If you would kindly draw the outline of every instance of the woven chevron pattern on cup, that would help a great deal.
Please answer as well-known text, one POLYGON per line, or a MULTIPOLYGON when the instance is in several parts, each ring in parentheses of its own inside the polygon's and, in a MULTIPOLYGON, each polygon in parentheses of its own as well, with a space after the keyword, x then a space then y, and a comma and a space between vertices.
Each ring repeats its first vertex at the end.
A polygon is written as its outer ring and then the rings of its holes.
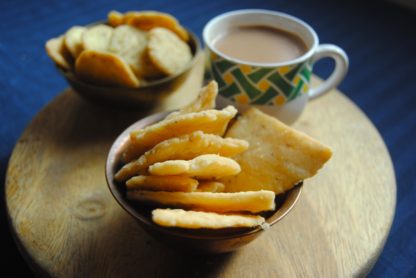
POLYGON ((237 64, 217 55, 213 52, 210 52, 211 68, 213 76, 219 85, 219 93, 224 97, 238 104, 252 104, 276 106, 280 106, 294 99, 300 95, 308 92, 312 67, 310 60, 299 64, 274 68, 253 66, 237 64))

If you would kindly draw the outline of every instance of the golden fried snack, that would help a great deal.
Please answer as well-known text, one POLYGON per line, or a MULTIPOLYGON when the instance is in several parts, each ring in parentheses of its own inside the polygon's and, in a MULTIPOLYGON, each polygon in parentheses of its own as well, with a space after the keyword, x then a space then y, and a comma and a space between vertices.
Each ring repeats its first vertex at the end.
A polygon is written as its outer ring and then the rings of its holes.
POLYGON ((135 73, 138 77, 145 78, 161 78, 165 76, 165 74, 156 67, 151 60, 149 56, 149 52, 146 50, 142 52, 136 65, 133 65, 132 68, 135 73))
POLYGON ((95 84, 112 85, 134 88, 139 86, 139 81, 130 68, 123 60, 116 55, 110 53, 91 50, 84 50, 79 56, 76 61, 75 68, 77 75, 81 78, 87 81, 95 84))
POLYGON ((153 164, 149 168, 149 173, 153 175, 160 176, 178 175, 192 177, 199 179, 217 179, 238 174, 241 170, 239 164, 230 158, 220 156, 216 154, 207 154, 198 156, 191 160, 170 160, 153 164))
POLYGON ((124 15, 123 22, 125 24, 131 25, 137 28, 147 31, 151 30, 158 27, 166 28, 174 33, 185 42, 189 40, 189 35, 185 29, 180 25, 176 18, 168 14, 160 12, 152 11, 143 11, 141 12, 128 12, 124 15))
POLYGON ((169 191, 190 192, 195 191, 198 185, 198 181, 194 179, 188 177, 178 176, 135 176, 128 180, 126 184, 128 190, 134 190, 136 189, 141 190, 164 191, 169 191))
POLYGON ((240 138, 248 141, 251 144, 248 150, 234 157, 241 167, 241 171, 238 175, 227 177, 221 180, 225 185, 226 191, 233 192, 265 189, 273 191, 277 194, 287 191, 299 182, 316 174, 318 170, 322 167, 331 156, 332 152, 328 147, 307 135, 287 126, 275 118, 271 117, 256 109, 252 108, 239 117, 226 134, 227 137, 240 138))
POLYGON ((196 191, 201 192, 223 192, 225 187, 223 183, 215 181, 199 181, 199 183, 196 191))
POLYGON ((109 12, 107 17, 108 19, 108 24, 113 27, 116 27, 123 24, 124 20, 124 15, 121 13, 113 10, 109 12))
POLYGON ((156 192, 150 191, 127 191, 127 198, 133 200, 146 203, 156 204, 164 206, 215 212, 238 212, 243 211, 255 213, 263 211, 273 210, 275 207, 274 199, 275 195, 273 191, 260 190, 262 191, 253 191, 229 193, 197 192, 166 192, 160 191, 156 192))
POLYGON ((113 29, 112 27, 102 24, 98 24, 84 31, 82 35, 82 45, 83 49, 87 50, 106 51, 108 50, 109 45, 111 37, 112 37, 113 29))
MULTIPOLYGON (((189 161, 183 160, 167 160, 169 161, 159 162, 154 164, 150 166, 149 165, 149 170, 148 170, 151 175, 161 176, 178 175, 182 175, 187 172, 189 171, 190 163, 189 161), (171 174, 168 173, 173 173, 171 174)), ((191 175, 186 175, 189 176, 191 175)))
MULTIPOLYGON (((146 33, 135 28, 127 25, 122 25, 113 29, 112 35, 109 41, 109 45, 108 50, 112 52, 121 55, 124 59, 127 56, 133 56, 132 60, 140 56, 138 53, 141 53, 145 51, 147 43, 147 38, 146 33)), ((127 61, 130 59, 126 59, 127 61)))
POLYGON ((168 75, 173 75, 182 71, 189 63, 192 59, 192 55, 191 50, 188 44, 179 38, 176 34, 166 28, 154 28, 149 31, 149 37, 148 50, 150 59, 157 68, 162 72, 168 75))
POLYGON ((223 135, 230 120, 236 115, 237 111, 233 106, 229 106, 221 110, 209 110, 181 115, 170 119, 164 120, 140 130, 132 132, 130 136, 129 146, 124 155, 125 162, 128 162, 138 157, 162 141, 175 137, 191 133, 198 130, 212 134, 223 135))
POLYGON ((201 154, 218 154, 222 156, 230 157, 242 152, 248 148, 248 143, 242 139, 224 138, 220 136, 212 134, 206 134, 201 131, 195 131, 195 132, 177 137, 171 138, 161 142, 145 153, 138 159, 131 162, 125 165, 116 173, 115 178, 118 181, 122 181, 141 172, 151 165, 158 162, 176 159, 192 159, 201 154))
POLYGON ((210 109, 214 109, 216 104, 215 102, 217 94, 218 94, 218 86, 217 82, 213 80, 204 87, 201 90, 199 94, 197 99, 192 102, 178 111, 174 112, 173 112, 166 117, 166 119, 169 119, 178 115, 194 112, 197 112, 210 109))
POLYGON ((148 57, 147 48, 148 39, 147 38, 147 34, 143 31, 128 25, 120 25, 114 29, 109 44, 108 51, 118 55, 124 59, 129 65, 138 78, 156 77, 164 75, 154 66, 148 57))
POLYGON ((70 53, 69 52, 66 48, 64 42, 64 38, 65 37, 61 36, 60 37, 54 38, 51 39, 46 42, 45 47, 46 51, 48 55, 56 64, 62 68, 66 69, 70 69, 71 68, 72 60, 73 60, 70 53))
POLYGON ((176 18, 168 14, 160 12, 152 11, 143 11, 139 12, 135 11, 131 11, 124 14, 116 11, 111 11, 108 15, 108 22, 110 26, 116 27, 123 24, 127 24, 135 27, 144 31, 148 31, 154 28, 159 27, 165 28, 170 30, 180 37, 182 40, 187 41, 189 40, 189 35, 185 29, 180 25, 176 18))
POLYGON ((253 227, 258 226, 264 223, 265 219, 261 216, 236 214, 232 215, 231 214, 225 215, 211 212, 191 211, 187 211, 180 209, 156 209, 152 211, 152 220, 157 224, 164 227, 174 227, 195 229, 199 229, 203 228, 208 229, 216 229, 236 227, 253 227))
POLYGON ((81 26, 72 26, 65 34, 64 41, 66 47, 74 58, 78 57, 78 55, 82 52, 83 48, 82 39, 83 33, 85 32, 86 28, 81 26))

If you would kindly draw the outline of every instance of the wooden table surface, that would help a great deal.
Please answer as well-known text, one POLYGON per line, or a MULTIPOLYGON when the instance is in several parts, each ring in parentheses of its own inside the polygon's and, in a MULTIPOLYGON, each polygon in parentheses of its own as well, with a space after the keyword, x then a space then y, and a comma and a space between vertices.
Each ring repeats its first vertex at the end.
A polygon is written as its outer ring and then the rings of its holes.
POLYGON ((184 86, 152 110, 144 111, 124 111, 102 107, 86 102, 70 90, 65 91, 39 113, 21 136, 10 159, 6 182, 6 201, 12 229, 19 247, 34 271, 41 274, 62 277, 268 277, 346 277, 366 274, 374 264, 383 247, 393 219, 396 196, 395 176, 389 154, 379 134, 367 117, 343 94, 335 90, 309 103, 303 114, 294 126, 334 148, 334 156, 319 174, 306 182, 300 199, 290 214, 252 243, 236 252, 212 256, 184 254, 166 247, 146 234, 112 197, 106 185, 104 170, 106 155, 113 141, 120 132, 133 122, 150 113, 179 107, 192 99, 202 81, 202 62, 184 86))

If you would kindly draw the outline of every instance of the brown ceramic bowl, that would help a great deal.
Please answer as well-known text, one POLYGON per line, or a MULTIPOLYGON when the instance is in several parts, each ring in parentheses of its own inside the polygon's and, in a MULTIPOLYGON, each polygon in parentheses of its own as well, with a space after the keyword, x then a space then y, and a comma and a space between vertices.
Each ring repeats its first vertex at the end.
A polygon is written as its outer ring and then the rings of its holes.
MULTIPOLYGON (((149 234, 171 246, 176 246, 185 249, 207 253, 219 253, 232 251, 250 242, 260 235, 263 231, 262 227, 250 228, 231 228, 214 230, 208 229, 191 229, 167 228, 156 225, 151 219, 151 211, 154 207, 131 201, 126 198, 126 190, 124 185, 114 181, 114 174, 121 166, 121 159, 123 151, 127 144, 130 132, 147 126, 155 123, 166 117, 167 113, 159 113, 147 117, 136 122, 119 135, 113 144, 109 152, 106 163, 106 177, 109 188, 112 194, 121 207, 134 217, 137 221, 149 234)), ((283 194, 277 195, 275 199, 276 206, 276 210, 271 212, 267 212, 261 215, 266 218, 266 222, 271 226, 275 224, 279 221, 290 211, 297 201, 301 192, 302 182, 291 190, 283 194)))
MULTIPOLYGON (((58 71, 62 74, 70 85, 78 94, 87 99, 96 102, 109 104, 113 106, 116 105, 124 107, 135 107, 143 104, 147 105, 152 103, 174 91, 184 83, 194 65, 201 50, 200 42, 197 36, 189 30, 187 30, 190 38, 188 43, 191 49, 193 57, 191 62, 180 72, 174 75, 151 81, 137 88, 129 88, 110 86, 99 85, 90 83, 83 80, 78 77, 73 70, 65 70, 57 66, 58 71)), ((94 23, 94 25, 99 23, 94 23)))

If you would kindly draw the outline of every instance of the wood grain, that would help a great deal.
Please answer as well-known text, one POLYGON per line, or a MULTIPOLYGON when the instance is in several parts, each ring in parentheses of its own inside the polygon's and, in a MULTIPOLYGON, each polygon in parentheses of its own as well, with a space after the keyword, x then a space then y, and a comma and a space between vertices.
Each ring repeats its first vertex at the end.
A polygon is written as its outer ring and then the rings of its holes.
POLYGON ((119 207, 107 188, 104 175, 104 165, 107 153, 112 142, 121 131, 133 122, 149 113, 178 107, 188 102, 195 96, 202 79, 202 67, 198 66, 187 84, 171 97, 163 101, 152 111, 123 111, 102 107, 86 102, 69 90, 60 95, 38 114, 19 139, 10 160, 6 183, 6 201, 12 229, 22 250, 35 270, 44 275, 62 277, 292 277, 340 277, 364 275, 370 270, 382 249, 393 219, 396 196, 395 178, 389 154, 378 132, 367 118, 354 104, 338 91, 334 91, 316 100, 311 101, 295 127, 326 143, 334 149, 334 156, 323 170, 315 177, 305 182, 304 191, 298 203, 288 216, 248 246, 234 253, 211 256, 180 253, 161 244, 147 235, 127 213, 119 207))

